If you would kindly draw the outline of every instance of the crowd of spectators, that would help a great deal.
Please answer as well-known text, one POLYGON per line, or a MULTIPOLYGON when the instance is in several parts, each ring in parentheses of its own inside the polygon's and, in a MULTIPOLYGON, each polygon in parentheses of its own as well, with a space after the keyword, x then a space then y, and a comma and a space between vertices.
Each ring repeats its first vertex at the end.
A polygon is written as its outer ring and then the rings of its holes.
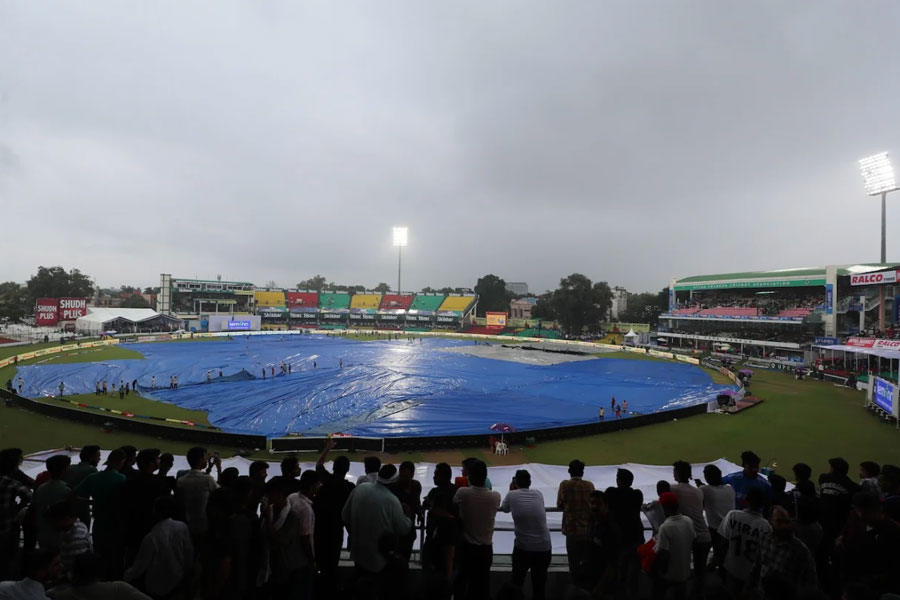
MULTIPOLYGON (((267 462, 253 462, 245 476, 199 447, 186 453, 190 469, 172 473, 175 458, 156 449, 119 448, 110 452, 102 466, 99 446, 85 446, 74 466, 66 453, 48 457, 45 471, 34 480, 21 471, 22 452, 13 448, 0 451, 0 599, 163 599, 456 598, 460 599, 523 598, 523 586, 530 572, 532 599, 546 599, 552 551, 546 501, 526 470, 518 470, 503 494, 494 489, 483 460, 464 460, 463 475, 453 480, 449 464, 435 465, 432 488, 424 498, 412 463, 384 464, 375 456, 365 459, 365 474, 354 483, 348 480, 349 460, 341 455, 326 469, 327 456, 335 444, 329 440, 314 469, 302 472, 296 456, 283 459, 279 474, 269 478, 267 462), (515 534, 511 573, 503 585, 491 590, 495 517, 498 511, 511 513, 515 534), (409 572, 418 525, 424 526, 420 577, 412 578, 409 572), (353 571, 339 567, 345 532, 353 571)), ((706 465, 699 480, 688 462, 675 461, 672 480, 657 483, 656 498, 645 499, 629 469, 618 469, 615 486, 600 491, 585 476, 585 464, 575 459, 569 466, 569 478, 559 483, 555 506, 561 513, 568 564, 566 598, 681 598, 692 597, 783 599, 792 598, 873 599, 900 592, 896 568, 900 560, 900 467, 863 462, 856 482, 845 459, 835 458, 813 484, 811 466, 793 465, 794 488, 788 492, 784 476, 760 473, 760 458, 750 451, 742 453, 742 470, 724 476, 715 465, 706 465), (642 513, 651 525, 652 536, 646 540, 642 513)))

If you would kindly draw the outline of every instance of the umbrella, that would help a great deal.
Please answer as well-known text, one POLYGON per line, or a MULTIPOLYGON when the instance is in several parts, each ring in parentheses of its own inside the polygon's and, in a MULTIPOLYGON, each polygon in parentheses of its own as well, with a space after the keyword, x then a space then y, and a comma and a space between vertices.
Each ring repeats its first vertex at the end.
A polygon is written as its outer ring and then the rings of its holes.
POLYGON ((752 375, 753 373, 754 372, 750 369, 741 369, 739 372, 739 373, 747 375, 752 375))
POLYGON ((501 441, 503 438, 503 434, 510 432, 514 432, 516 428, 506 423, 495 423, 489 427, 489 431, 500 432, 501 434, 501 441))

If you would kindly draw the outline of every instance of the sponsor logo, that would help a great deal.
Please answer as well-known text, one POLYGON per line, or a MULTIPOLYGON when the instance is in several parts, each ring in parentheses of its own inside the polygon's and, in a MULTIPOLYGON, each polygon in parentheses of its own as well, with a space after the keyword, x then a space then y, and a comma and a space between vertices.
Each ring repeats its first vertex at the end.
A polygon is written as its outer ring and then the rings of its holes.
POLYGON ((887 271, 854 275, 851 275, 851 285, 857 286, 860 285, 874 285, 886 283, 897 283, 897 270, 887 271))
POLYGON ((251 320, 236 320, 227 322, 227 330, 231 331, 240 330, 251 330, 251 320))

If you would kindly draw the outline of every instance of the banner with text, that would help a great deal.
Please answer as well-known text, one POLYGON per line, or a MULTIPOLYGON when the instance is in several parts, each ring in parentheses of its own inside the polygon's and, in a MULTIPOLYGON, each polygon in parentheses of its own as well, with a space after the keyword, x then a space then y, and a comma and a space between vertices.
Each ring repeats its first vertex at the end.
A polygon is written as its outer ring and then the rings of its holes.
POLYGON ((897 271, 894 270, 871 273, 859 274, 851 275, 851 285, 855 286, 864 285, 874 285, 897 282, 897 271))
POLYGON ((35 306, 35 324, 39 326, 51 326, 57 324, 58 320, 59 299, 55 298, 37 298, 35 306))
POLYGON ((87 314, 87 298, 59 298, 59 321, 72 321, 87 314))

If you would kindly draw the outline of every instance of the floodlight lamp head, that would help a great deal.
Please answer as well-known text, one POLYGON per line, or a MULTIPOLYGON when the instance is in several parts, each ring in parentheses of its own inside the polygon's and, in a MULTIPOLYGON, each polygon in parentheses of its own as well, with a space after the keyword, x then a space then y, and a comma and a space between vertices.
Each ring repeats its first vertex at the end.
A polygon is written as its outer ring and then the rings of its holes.
POLYGON ((884 152, 862 159, 859 162, 861 173, 864 179, 867 194, 873 196, 897 190, 894 172, 887 152, 884 152))
POLYGON ((393 229, 393 246, 398 247, 403 247, 407 246, 408 240, 408 228, 404 226, 402 227, 398 227, 394 226, 393 229))

